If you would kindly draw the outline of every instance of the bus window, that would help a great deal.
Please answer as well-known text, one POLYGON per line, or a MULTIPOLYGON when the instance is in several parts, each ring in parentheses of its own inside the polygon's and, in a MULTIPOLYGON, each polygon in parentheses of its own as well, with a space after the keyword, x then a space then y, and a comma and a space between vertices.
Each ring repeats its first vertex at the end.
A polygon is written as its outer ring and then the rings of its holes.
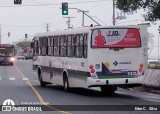
POLYGON ((75 38, 75 57, 80 58, 82 58, 83 54, 83 34, 78 34, 80 35, 76 35, 75 38))
POLYGON ((60 39, 60 56, 65 57, 66 55, 66 36, 61 36, 60 39))
POLYGON ((52 51, 51 42, 53 46, 52 40, 52 36, 51 36, 49 37, 48 38, 48 55, 51 56, 52 55, 52 51))
POLYGON ((48 55, 47 43, 48 45, 47 37, 43 37, 42 42, 43 40, 42 45, 42 56, 48 55))
POLYGON ((42 54, 42 37, 40 37, 39 40, 39 56, 43 55, 42 54))
POLYGON ((73 42, 74 35, 69 35, 67 41, 67 56, 70 57, 74 57, 74 40, 73 42))
POLYGON ((54 42, 53 40, 54 44, 54 56, 59 56, 59 36, 54 36, 54 40, 53 38, 54 42))
POLYGON ((88 34, 84 34, 84 45, 83 49, 84 47, 83 57, 86 58, 87 58, 88 45, 88 43, 87 38, 88 34))
POLYGON ((34 41, 33 54, 35 56, 37 56, 39 52, 38 43, 38 41, 36 40, 34 41))

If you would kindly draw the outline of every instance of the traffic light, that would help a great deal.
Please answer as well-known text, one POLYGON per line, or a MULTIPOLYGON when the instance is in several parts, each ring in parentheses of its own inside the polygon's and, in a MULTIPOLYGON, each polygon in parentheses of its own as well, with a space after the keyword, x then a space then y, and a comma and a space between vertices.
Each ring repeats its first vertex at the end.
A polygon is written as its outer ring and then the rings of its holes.
POLYGON ((10 32, 8 32, 8 37, 10 37, 10 32))
POLYGON ((66 2, 64 3, 62 3, 62 15, 68 15, 68 3, 66 2))
POLYGON ((14 4, 22 4, 22 0, 14 0, 14 4))
POLYGON ((25 37, 26 38, 28 38, 28 34, 26 32, 25 37))

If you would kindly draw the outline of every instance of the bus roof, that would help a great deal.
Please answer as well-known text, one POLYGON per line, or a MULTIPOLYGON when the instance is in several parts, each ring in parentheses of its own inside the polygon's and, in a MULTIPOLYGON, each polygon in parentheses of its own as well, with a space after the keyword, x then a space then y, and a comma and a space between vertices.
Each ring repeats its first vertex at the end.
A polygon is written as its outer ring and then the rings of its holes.
POLYGON ((0 44, 0 47, 14 47, 14 45, 8 44, 0 44))
POLYGON ((65 35, 76 33, 76 34, 87 33, 93 30, 93 29, 97 29, 100 28, 98 29, 103 28, 140 28, 141 25, 117 25, 113 26, 114 25, 110 26, 99 26, 87 27, 83 27, 71 29, 60 30, 48 32, 39 33, 35 34, 35 37, 47 36, 60 35, 64 35, 67 34, 65 35))

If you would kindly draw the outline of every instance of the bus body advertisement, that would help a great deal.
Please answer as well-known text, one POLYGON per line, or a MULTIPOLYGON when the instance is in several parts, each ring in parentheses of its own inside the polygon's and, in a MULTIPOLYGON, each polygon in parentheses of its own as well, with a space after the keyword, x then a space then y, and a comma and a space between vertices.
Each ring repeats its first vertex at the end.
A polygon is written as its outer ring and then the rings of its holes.
POLYGON ((0 64, 5 63, 7 63, 13 65, 13 64, 15 60, 15 50, 14 45, 6 44, 0 44, 0 64))
POLYGON ((82 87, 86 88, 93 87, 100 87, 103 93, 113 93, 117 87, 134 87, 143 84, 143 78, 148 62, 148 58, 147 33, 147 26, 143 25, 136 25, 132 26, 121 26, 99 27, 90 27, 74 29, 61 31, 42 33, 36 34, 33 40, 33 66, 34 76, 38 76, 41 86, 44 86, 48 84, 63 85, 65 90, 69 90, 72 87, 82 87))

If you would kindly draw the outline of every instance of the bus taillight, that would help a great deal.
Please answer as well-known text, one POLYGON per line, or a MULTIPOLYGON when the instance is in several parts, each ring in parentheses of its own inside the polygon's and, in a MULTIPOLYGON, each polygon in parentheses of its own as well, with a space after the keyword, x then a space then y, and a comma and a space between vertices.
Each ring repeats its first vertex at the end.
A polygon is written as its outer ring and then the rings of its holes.
POLYGON ((140 67, 140 68, 144 67, 144 66, 141 62, 140 67))
POLYGON ((94 66, 92 65, 89 66, 90 70, 90 71, 92 74, 95 73, 94 66))
POLYGON ((92 65, 90 65, 89 68, 92 69, 95 67, 92 65))
POLYGON ((142 66, 140 69, 139 67, 139 69, 140 74, 143 70, 142 66))
POLYGON ((93 69, 91 69, 91 73, 95 73, 95 70, 93 69))

